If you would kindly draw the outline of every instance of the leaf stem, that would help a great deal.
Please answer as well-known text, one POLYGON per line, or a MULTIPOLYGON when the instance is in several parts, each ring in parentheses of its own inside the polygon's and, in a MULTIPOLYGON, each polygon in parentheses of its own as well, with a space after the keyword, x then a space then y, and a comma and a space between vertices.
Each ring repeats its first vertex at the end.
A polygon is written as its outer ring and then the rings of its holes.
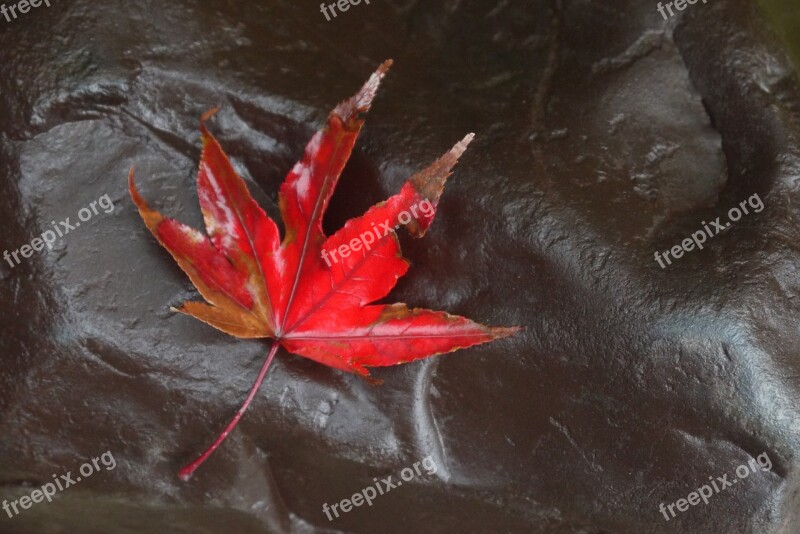
POLYGON ((237 424, 252 401, 265 377, 269 367, 276 353, 279 346, 279 340, 275 340, 271 349, 261 368, 259 374, 243 404, 223 432, 217 438, 211 446, 195 460, 181 469, 179 473, 179 478, 184 481, 188 481, 191 477, 196 469, 202 465, 208 458, 221 444, 227 437, 237 424))

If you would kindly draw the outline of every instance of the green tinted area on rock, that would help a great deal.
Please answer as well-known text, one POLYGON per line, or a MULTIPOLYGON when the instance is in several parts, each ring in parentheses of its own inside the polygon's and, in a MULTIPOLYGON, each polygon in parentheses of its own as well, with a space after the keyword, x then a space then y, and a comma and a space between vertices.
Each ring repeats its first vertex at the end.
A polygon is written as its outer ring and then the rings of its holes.
POLYGON ((796 66, 800 67, 800 4, 795 0, 760 0, 760 4, 776 32, 786 44, 789 52, 796 66))

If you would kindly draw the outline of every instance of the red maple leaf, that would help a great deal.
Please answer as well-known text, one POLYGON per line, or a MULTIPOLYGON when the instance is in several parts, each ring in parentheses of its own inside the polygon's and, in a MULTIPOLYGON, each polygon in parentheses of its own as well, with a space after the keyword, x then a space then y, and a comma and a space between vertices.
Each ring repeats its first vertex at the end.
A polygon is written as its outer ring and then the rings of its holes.
POLYGON ((279 205, 286 232, 281 242, 277 225, 256 203, 215 138, 209 132, 204 123, 216 110, 206 113, 201 120, 203 149, 198 178, 198 196, 208 236, 150 209, 135 187, 133 168, 129 177, 129 191, 147 227, 178 263, 207 302, 187 302, 178 310, 235 337, 246 338, 271 338, 275 341, 244 404, 224 431, 204 453, 180 471, 180 477, 186 481, 232 431, 256 393, 279 346, 288 351, 335 368, 368 376, 367 367, 400 364, 513 335, 518 328, 492 328, 443 312, 407 308, 406 304, 369 305, 387 295, 410 265, 401 255, 395 230, 404 225, 415 237, 422 237, 432 222, 445 181, 474 135, 468 135, 431 166, 409 179, 397 194, 369 209, 363 216, 350 220, 330 238, 323 235, 322 218, 363 123, 358 115, 368 110, 391 61, 386 62, 375 72, 356 95, 338 105, 329 116, 326 127, 315 134, 307 146, 303 159, 292 168, 280 190, 279 205))

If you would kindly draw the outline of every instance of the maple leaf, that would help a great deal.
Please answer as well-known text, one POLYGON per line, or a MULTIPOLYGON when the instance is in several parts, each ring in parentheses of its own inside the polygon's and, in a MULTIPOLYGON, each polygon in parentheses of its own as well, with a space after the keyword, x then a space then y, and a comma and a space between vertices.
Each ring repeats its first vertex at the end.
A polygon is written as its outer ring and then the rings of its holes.
POLYGON ((178 311, 196 318, 224 332, 240 338, 273 338, 273 345, 242 407, 213 444, 200 456, 181 470, 179 476, 186 481, 232 431, 256 394, 280 345, 290 352, 342 370, 368 376, 367 368, 405 363, 512 335, 518 328, 492 328, 443 312, 409 308, 404 304, 369 304, 386 296, 410 265, 401 255, 395 230, 404 225, 413 236, 422 237, 432 222, 446 180, 474 134, 468 135, 428 168, 410 178, 397 194, 350 221, 329 238, 324 235, 321 220, 364 122, 358 116, 369 109, 381 81, 391 64, 391 59, 380 66, 356 95, 338 105, 329 116, 326 127, 313 136, 302 159, 289 173, 279 192, 279 205, 286 232, 281 242, 277 225, 252 198, 243 179, 236 172, 220 145, 205 126, 215 109, 201 117, 202 153, 198 177, 198 195, 207 235, 150 209, 135 187, 133 168, 129 176, 129 192, 148 228, 188 276, 206 302, 186 302, 178 311))

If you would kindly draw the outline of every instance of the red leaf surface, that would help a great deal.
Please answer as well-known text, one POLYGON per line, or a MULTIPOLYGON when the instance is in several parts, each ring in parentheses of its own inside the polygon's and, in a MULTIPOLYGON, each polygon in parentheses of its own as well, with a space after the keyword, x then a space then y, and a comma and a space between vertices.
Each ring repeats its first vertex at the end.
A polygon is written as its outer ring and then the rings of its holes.
POLYGON ((335 235, 325 237, 321 220, 364 122, 358 116, 370 108, 380 82, 392 63, 388 60, 375 72, 356 95, 338 105, 329 116, 326 127, 313 136, 301 161, 289 172, 278 197, 286 234, 281 242, 278 227, 255 201, 205 123, 216 110, 206 113, 201 120, 203 150, 198 177, 198 196, 206 228, 206 234, 152 211, 135 187, 133 168, 129 177, 130 194, 148 228, 187 274, 206 302, 187 302, 178 311, 194 317, 226 333, 241 338, 273 338, 274 344, 244 404, 225 430, 205 453, 180 472, 184 481, 217 448, 240 419, 258 389, 279 346, 293 353, 339 369, 368 377, 367 367, 396 365, 513 335, 518 328, 492 328, 443 312, 407 308, 406 304, 380 305, 369 304, 386 296, 410 265, 402 258, 395 230, 403 226, 416 237, 422 237, 432 222, 447 178, 474 135, 468 135, 432 165, 409 179, 397 194, 369 209, 364 215, 350 220, 335 235))

